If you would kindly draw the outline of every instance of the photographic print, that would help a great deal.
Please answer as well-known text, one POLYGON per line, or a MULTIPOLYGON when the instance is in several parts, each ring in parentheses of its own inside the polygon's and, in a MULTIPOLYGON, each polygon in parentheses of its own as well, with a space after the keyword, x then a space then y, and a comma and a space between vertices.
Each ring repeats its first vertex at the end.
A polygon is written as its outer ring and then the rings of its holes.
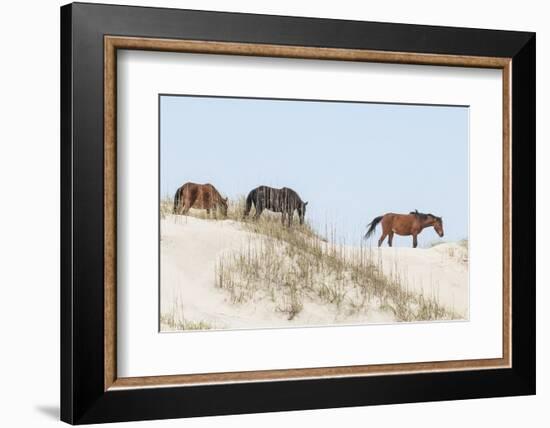
POLYGON ((61 7, 61 111, 60 420, 74 424, 116 422, 429 401, 531 395, 536 392, 535 146, 536 38, 534 33, 239 13, 150 8, 77 3, 61 7))
POLYGON ((469 111, 467 106, 427 105, 315 100, 251 98, 161 94, 159 98, 159 187, 160 332, 208 330, 275 328, 385 323, 455 321, 469 319, 469 175, 469 111))

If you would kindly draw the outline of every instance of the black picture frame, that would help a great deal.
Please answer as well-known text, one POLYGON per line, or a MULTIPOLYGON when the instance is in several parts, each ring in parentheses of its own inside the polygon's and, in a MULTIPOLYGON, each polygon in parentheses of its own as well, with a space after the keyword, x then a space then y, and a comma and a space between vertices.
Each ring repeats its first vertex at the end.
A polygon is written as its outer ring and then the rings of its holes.
POLYGON ((61 420, 73 424, 78 424, 339 407, 535 394, 535 122, 535 33, 290 17, 75 3, 61 7, 61 420), (104 244, 103 121, 104 35, 109 35, 358 49, 437 54, 502 57, 512 57, 512 368, 442 372, 337 378, 104 391, 104 244))

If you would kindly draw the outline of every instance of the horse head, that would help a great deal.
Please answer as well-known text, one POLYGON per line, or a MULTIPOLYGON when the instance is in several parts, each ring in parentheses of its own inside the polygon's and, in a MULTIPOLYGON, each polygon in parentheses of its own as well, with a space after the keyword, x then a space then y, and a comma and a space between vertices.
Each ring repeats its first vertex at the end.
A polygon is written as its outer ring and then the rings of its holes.
POLYGON ((443 237, 444 236, 443 223, 442 217, 433 216, 434 220, 433 226, 437 234, 441 237, 443 237))
POLYGON ((304 222, 305 215, 306 211, 306 207, 308 203, 307 200, 306 202, 302 202, 299 212, 300 224, 303 224, 304 222))

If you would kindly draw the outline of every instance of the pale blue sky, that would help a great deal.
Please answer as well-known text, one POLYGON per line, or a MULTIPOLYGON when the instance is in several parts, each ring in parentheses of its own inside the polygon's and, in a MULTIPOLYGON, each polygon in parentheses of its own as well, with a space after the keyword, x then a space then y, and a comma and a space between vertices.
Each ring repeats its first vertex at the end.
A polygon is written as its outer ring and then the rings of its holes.
MULTIPOLYGON (((389 212, 406 213, 415 209, 444 217, 445 240, 458 240, 468 237, 468 107, 254 99, 161 95, 160 100, 160 161, 161 197, 171 195, 183 182, 211 183, 225 196, 235 198, 262 184, 274 187, 290 187, 297 191, 304 201, 309 201, 306 216, 320 232, 324 233, 326 224, 335 227, 338 238, 349 244, 358 244, 368 223, 376 216, 389 212)), ((425 245, 438 237, 431 227, 419 234, 419 245, 425 245)), ((411 246, 411 237, 395 237, 394 246, 411 246)), ((374 245, 380 234, 380 225, 370 242, 374 245)))

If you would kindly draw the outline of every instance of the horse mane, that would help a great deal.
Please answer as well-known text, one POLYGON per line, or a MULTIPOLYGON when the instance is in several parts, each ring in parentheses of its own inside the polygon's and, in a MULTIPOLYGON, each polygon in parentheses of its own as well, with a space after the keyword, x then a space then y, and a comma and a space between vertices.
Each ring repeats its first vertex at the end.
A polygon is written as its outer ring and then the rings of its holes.
POLYGON ((410 211, 409 214, 414 215, 418 217, 422 220, 425 220, 431 217, 437 220, 441 220, 441 217, 436 216, 431 213, 425 213, 419 212, 416 208, 414 211, 410 211))

